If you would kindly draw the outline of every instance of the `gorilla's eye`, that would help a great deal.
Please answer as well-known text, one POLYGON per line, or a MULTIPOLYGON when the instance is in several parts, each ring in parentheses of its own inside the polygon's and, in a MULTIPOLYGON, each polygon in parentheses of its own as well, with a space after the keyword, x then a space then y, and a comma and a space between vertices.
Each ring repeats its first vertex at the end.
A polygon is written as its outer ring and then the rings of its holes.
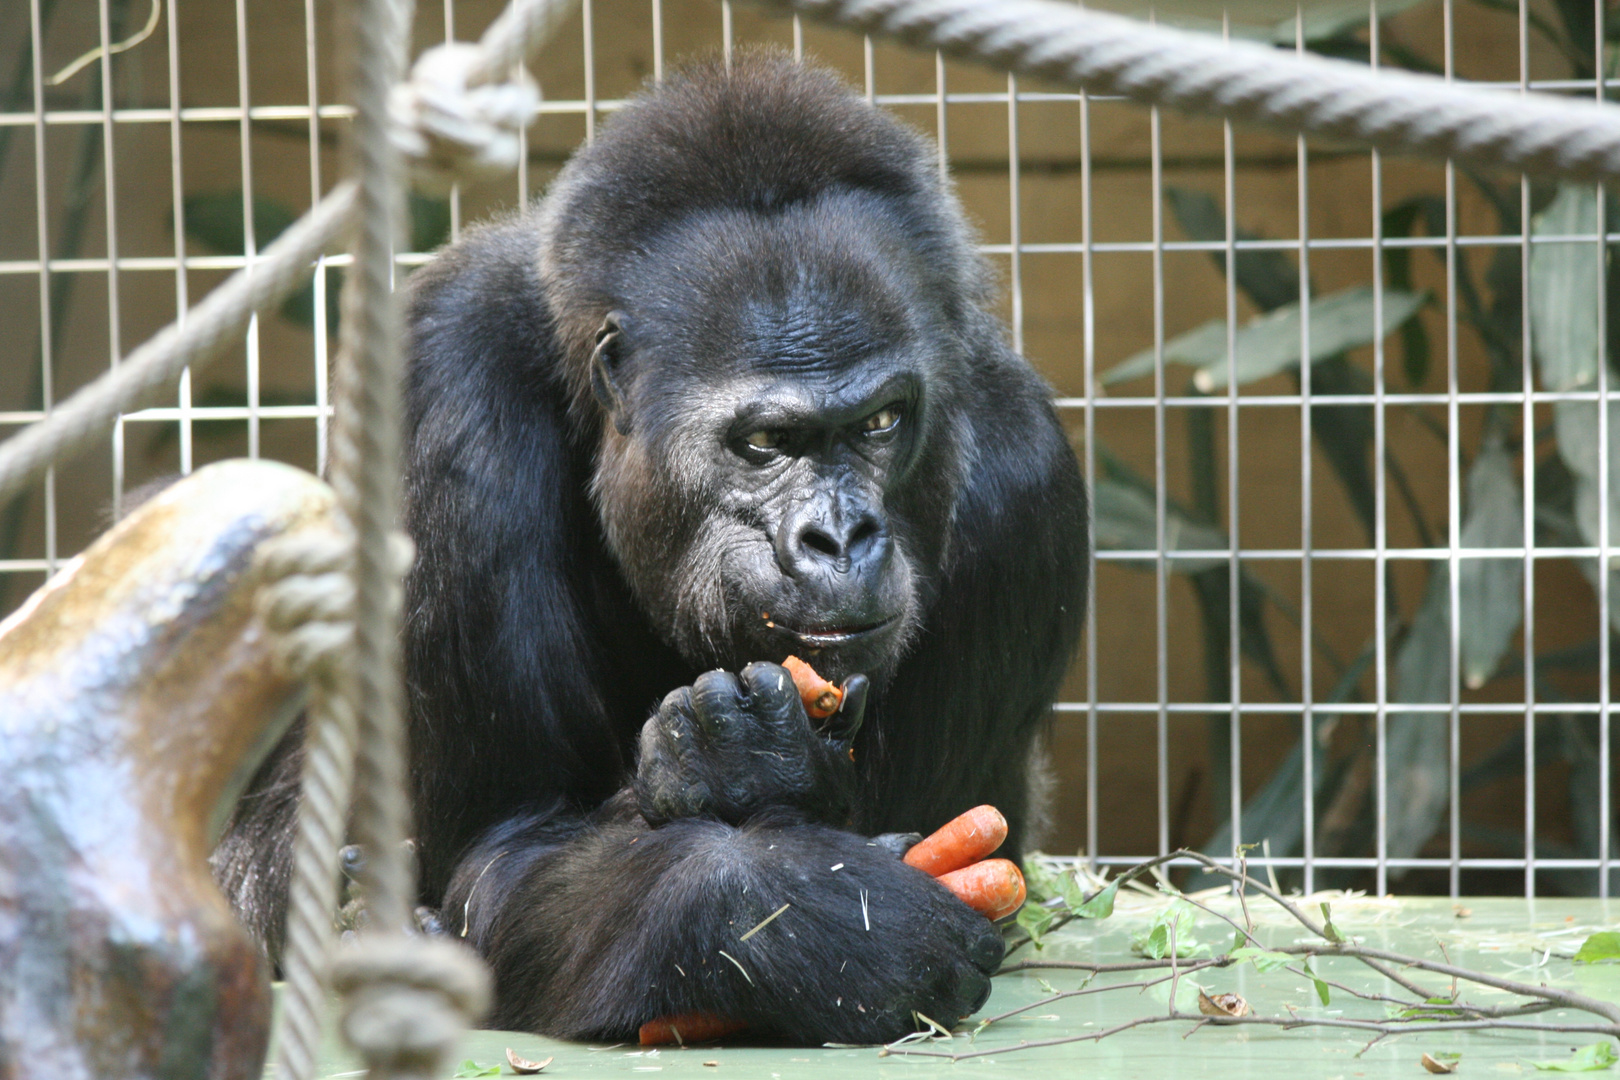
POLYGON ((779 448, 785 440, 784 432, 777 430, 760 430, 750 433, 745 437, 745 441, 748 445, 757 449, 767 450, 779 448))
POLYGON ((862 431, 868 434, 886 434, 893 431, 898 425, 901 419, 901 406, 897 403, 885 407, 866 418, 862 423, 862 431))

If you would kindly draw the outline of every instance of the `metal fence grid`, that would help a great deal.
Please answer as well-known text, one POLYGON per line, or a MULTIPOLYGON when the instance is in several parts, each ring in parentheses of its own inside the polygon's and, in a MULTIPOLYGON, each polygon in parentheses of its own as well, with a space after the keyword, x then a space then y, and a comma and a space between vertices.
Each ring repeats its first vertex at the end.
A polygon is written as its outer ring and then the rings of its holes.
MULTIPOLYGON (((1473 388, 1458 272, 1471 252, 1516 251, 1526 312, 1536 246, 1612 243, 1601 198, 1594 231, 1560 235, 1469 231, 1456 169, 1428 170, 1443 201, 1444 231, 1429 235, 1384 235, 1386 163, 1380 156, 1254 136, 1211 121, 1219 152, 1188 167, 1174 153, 1190 122, 1085 94, 1057 93, 933 61, 934 87, 881 93, 896 49, 799 25, 766 24, 744 8, 585 0, 578 32, 534 66, 545 91, 528 165, 503 189, 450 196, 449 233, 496 205, 524 203, 550 176, 570 140, 589 139, 627 87, 603 88, 596 59, 626 25, 649 35, 652 78, 697 40, 724 47, 761 36, 835 60, 869 97, 930 132, 985 232, 984 252, 1002 268, 1011 340, 1050 373, 1092 485, 1109 471, 1098 450, 1122 424, 1140 433, 1135 460, 1154 507, 1151 542, 1096 553, 1097 590, 1084 646, 1057 712, 1057 735, 1077 747, 1063 784, 1084 824, 1067 823, 1093 864, 1121 865, 1170 849, 1179 797, 1171 766, 1186 722, 1225 725, 1225 809, 1240 840, 1245 805, 1259 781, 1252 759, 1258 723, 1265 743, 1321 740, 1324 720, 1365 718, 1372 742, 1370 854, 1328 854, 1318 848, 1317 753, 1302 754, 1299 854, 1253 853, 1251 861, 1293 873, 1308 892, 1341 871, 1361 871, 1381 894, 1410 869, 1441 871, 1455 896, 1471 870, 1521 873, 1526 896, 1549 871, 1595 871, 1595 888, 1609 893, 1613 811, 1610 711, 1609 575, 1595 575, 1593 659, 1580 696, 1549 698, 1537 674, 1538 567, 1609 559, 1609 515, 1597 513, 1596 543, 1550 546, 1537 533, 1537 453, 1523 452, 1516 464, 1524 497, 1518 546, 1464 546, 1465 430, 1482 409, 1515 410, 1521 435, 1546 427, 1555 403, 1608 401, 1608 365, 1600 359, 1593 388, 1555 392, 1473 388), (1354 354, 1371 377, 1363 391, 1321 393, 1305 363, 1292 390, 1273 382, 1210 393, 1177 393, 1163 361, 1166 344, 1190 325, 1171 264, 1281 252, 1296 261, 1302 305, 1332 260, 1358 259, 1381 326, 1389 252, 1436 255, 1437 297, 1423 317, 1437 329, 1443 386, 1398 388, 1385 338, 1354 354), (1471 696, 1460 677, 1461 590, 1449 589, 1449 691, 1441 702, 1409 703, 1392 697, 1398 611, 1377 600, 1388 573, 1443 561, 1455 583, 1467 560, 1523 560, 1522 693, 1471 696), (1427 543, 1405 543, 1383 471, 1375 469, 1372 542, 1323 522, 1324 483, 1313 412, 1369 406, 1372 462, 1385 462, 1398 420, 1423 411, 1443 430, 1444 457, 1426 465, 1443 497, 1442 533, 1427 543), (1522 723, 1521 851, 1510 856, 1465 855, 1464 764, 1471 727, 1486 719, 1522 723), (1394 714, 1442 717, 1446 748, 1445 818, 1426 855, 1390 857, 1389 723, 1394 714), (1596 850, 1562 857, 1547 854, 1538 734, 1553 718, 1596 717, 1596 850), (1209 700, 1177 683, 1185 666, 1177 568, 1225 566, 1228 700, 1209 700), (1207 412, 1224 462, 1217 526, 1238 542, 1191 548, 1177 539, 1177 418, 1207 412), (1292 696, 1264 687, 1244 651, 1243 575, 1277 573, 1294 611, 1292 696), (1151 851, 1126 847, 1110 827, 1110 738, 1124 731, 1152 756, 1151 778, 1128 812, 1152 820, 1151 851), (1370 624, 1371 650, 1361 700, 1330 700, 1315 628, 1342 619, 1370 624), (1224 213, 1224 239, 1180 239, 1166 208, 1171 173, 1185 167, 1210 184, 1224 213), (1322 176, 1327 161, 1335 183, 1353 166, 1371 186, 1362 229, 1323 232, 1312 201, 1345 199, 1322 176), (1249 139, 1291 157, 1293 197, 1239 197, 1249 139), (1277 542, 1251 476, 1287 454, 1294 542, 1277 542), (1158 355, 1155 373, 1134 392, 1104 391, 1100 378, 1131 335, 1158 355), (1343 571, 1373 582, 1359 611, 1325 609, 1318 584, 1343 571), (1129 332, 1112 330, 1101 294, 1117 279, 1141 282, 1129 332), (1061 109, 1074 153, 1032 169, 1032 116, 1047 139, 1061 109), (1125 161, 1094 143, 1104 114, 1111 132, 1146 127, 1146 160, 1125 161), (1293 217, 1295 236, 1263 240, 1239 231, 1256 207, 1293 217), (1026 195, 1036 175, 1068 205, 1061 237, 1026 195), (1004 164, 983 164, 985 115, 1004 115, 1004 164), (1147 669, 1138 694, 1117 693, 1109 673, 1147 669), (1105 177, 1116 208, 1136 192, 1130 213, 1097 212, 1105 177), (1244 434, 1254 418, 1281 434, 1257 445, 1244 434), (1124 626, 1136 634, 1130 655, 1111 648, 1124 626)), ((329 99, 330 35, 313 0, 302 0, 302 40, 249 33, 270 4, 234 0, 234 64, 206 57, 216 83, 199 95, 188 73, 198 62, 182 0, 153 4, 155 35, 111 55, 146 16, 146 0, 98 0, 93 21, 49 0, 32 0, 0 18, 0 50, 17 49, 8 98, 0 101, 0 309, 16 329, 0 372, 0 436, 29 422, 176 314, 224 273, 254 262, 265 178, 307 172, 307 205, 329 187, 337 167, 328 152, 349 111, 329 99), (203 181, 186 167, 205 156, 207 183, 240 187, 241 252, 203 251, 187 221, 203 181), (166 188, 167 251, 122 240, 133 196, 150 216, 153 192, 166 188), (269 56, 303 67, 302 93, 266 101, 253 76, 269 56), (61 61, 99 43, 104 51, 59 90, 45 84, 61 61), (300 152, 266 154, 269 129, 300 152), (218 139, 234 143, 234 169, 222 168, 218 139), (128 72, 138 62, 153 77, 135 87, 128 72), (173 299, 153 306, 153 281, 173 299)), ((308 335, 291 338, 254 320, 234 363, 240 401, 205 403, 186 378, 173 405, 125 416, 103 461, 53 474, 1 523, 2 614, 94 532, 89 504, 118 501, 141 472, 188 471, 212 456, 279 454, 316 469, 325 467, 330 300, 345 258, 332 257, 316 273, 308 335), (153 461, 131 459, 131 441, 157 445, 156 428, 167 432, 153 461), (268 396, 264 377, 271 371, 297 392, 268 396), (226 449, 198 433, 229 421, 226 449), (265 430, 294 432, 269 446, 265 430)), ((1596 79, 1535 78, 1533 24, 1550 15, 1528 0, 1500 17, 1460 0, 1434 0, 1441 41, 1429 43, 1452 76, 1457 30, 1480 18, 1516 19, 1517 54, 1468 58, 1496 86, 1604 96, 1596 79)), ((419 37, 474 37, 495 8, 450 0, 419 16, 419 37)), ((1219 300, 1229 353, 1249 312, 1234 273, 1224 273, 1219 300)), ((1599 258, 1594 296, 1599 357, 1605 357, 1607 278, 1599 258)), ((1522 387, 1537 384, 1529 318, 1520 319, 1522 387)), ((1376 0, 1366 22, 1374 64, 1382 53, 1376 0)), ((1518 181, 1518 221, 1532 221, 1532 184, 1518 181)), ((1597 488, 1607 506, 1609 454, 1597 453, 1597 488)), ((1609 409, 1596 407, 1597 445, 1609 445, 1609 409)), ((1310 355, 1313 319, 1300 320, 1300 355, 1310 355)), ((426 252, 401 252, 401 271, 430 259, 426 252)), ((1605 40, 1605 7, 1595 2, 1596 40, 1605 40)), ((1295 48, 1305 48, 1307 17, 1299 17, 1295 48)))

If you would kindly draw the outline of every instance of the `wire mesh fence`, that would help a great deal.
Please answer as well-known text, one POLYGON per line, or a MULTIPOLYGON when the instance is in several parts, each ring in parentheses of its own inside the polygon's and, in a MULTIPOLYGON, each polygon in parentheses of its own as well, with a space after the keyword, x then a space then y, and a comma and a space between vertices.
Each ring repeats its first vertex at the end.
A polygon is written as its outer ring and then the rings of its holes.
MULTIPOLYGON (((402 277, 474 221, 525 204, 632 91, 693 52, 767 43, 831 63, 875 102, 929 133, 1002 278, 1009 335, 1050 379, 1096 497, 1093 609, 1086 641, 1054 712, 1048 849, 1115 866, 1188 844, 1222 856, 1253 842, 1251 861, 1308 890, 1329 885, 1450 892, 1609 892, 1613 841, 1611 701, 1610 473, 1608 202, 1591 189, 1405 162, 1070 92, 706 0, 587 2, 532 69, 545 93, 517 180, 413 200, 402 277)), ((0 318, 13 329, 0 370, 0 437, 37 418, 243 265, 335 182, 335 140, 349 113, 334 100, 332 28, 313 0, 206 6, 163 0, 99 0, 95 8, 32 0, 0 17, 0 318)), ((325 468, 327 377, 344 258, 333 257, 281 311, 253 322, 236 353, 166 405, 125 416, 103 455, 62 468, 0 512, 0 613, 13 607, 147 480, 243 453, 325 468)), ((1274 44, 1490 83, 1598 98, 1609 16, 1600 1, 1410 3, 1158 12, 1274 44)), ((477 36, 499 4, 446 0, 418 11, 417 44, 477 36)))

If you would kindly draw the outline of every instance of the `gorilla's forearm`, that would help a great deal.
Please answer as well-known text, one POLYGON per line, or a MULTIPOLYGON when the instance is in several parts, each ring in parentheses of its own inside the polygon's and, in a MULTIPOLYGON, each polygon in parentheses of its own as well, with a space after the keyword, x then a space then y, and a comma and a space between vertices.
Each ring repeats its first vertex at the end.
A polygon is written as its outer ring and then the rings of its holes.
POLYGON ((497 829, 461 862, 445 900, 445 921, 452 933, 463 933, 494 968, 498 991, 492 1026, 579 1038, 632 1039, 643 1022, 665 1015, 704 1011, 744 1023, 753 1031, 807 1043, 884 1041, 917 1029, 919 1012, 947 1025, 981 1005, 1002 949, 999 933, 930 878, 900 862, 889 845, 822 826, 758 821, 739 828, 706 818, 684 818, 652 830, 622 794, 589 819, 533 819, 497 829))

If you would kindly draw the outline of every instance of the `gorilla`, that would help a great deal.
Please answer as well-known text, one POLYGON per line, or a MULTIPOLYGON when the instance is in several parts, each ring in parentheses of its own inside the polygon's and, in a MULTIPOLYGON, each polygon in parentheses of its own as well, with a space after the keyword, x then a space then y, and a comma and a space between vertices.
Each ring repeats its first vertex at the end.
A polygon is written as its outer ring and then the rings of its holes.
MULTIPOLYGON (((405 640, 422 902, 491 963, 498 991, 492 1025, 567 1037, 624 1040, 653 1018, 701 1011, 744 1023, 751 1033, 803 1043, 884 1041, 980 1008, 1003 950, 998 929, 900 857, 910 842, 976 803, 996 804, 1012 825, 1003 853, 1018 859, 1028 830, 1030 754, 1079 637, 1086 594, 1086 493, 1045 384, 1011 348, 992 312, 995 284, 926 141, 822 71, 764 51, 695 65, 637 98, 573 159, 532 211, 471 231, 410 280, 406 514, 419 559, 407 583, 405 640), (779 662, 796 653, 846 690, 845 707, 822 727, 811 723, 779 662)), ((216 854, 216 869, 246 919, 275 949, 284 902, 296 752, 267 765, 216 854)))

